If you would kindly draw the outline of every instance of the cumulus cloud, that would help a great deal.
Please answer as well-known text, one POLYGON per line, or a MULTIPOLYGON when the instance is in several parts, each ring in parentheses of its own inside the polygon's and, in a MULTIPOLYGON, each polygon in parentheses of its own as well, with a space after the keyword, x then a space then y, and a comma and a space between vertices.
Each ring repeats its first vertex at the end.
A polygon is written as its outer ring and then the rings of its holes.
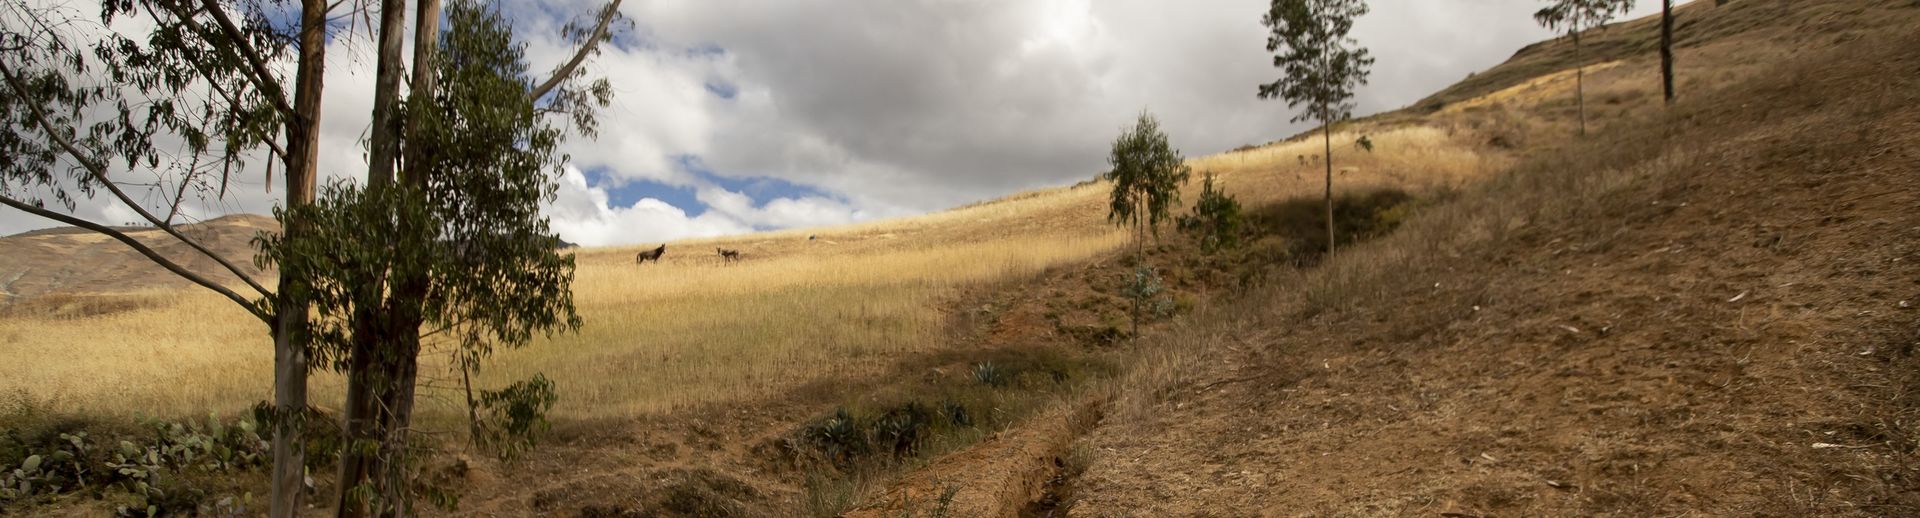
MULTIPOLYGON (((615 103, 602 113, 598 139, 573 138, 562 147, 576 167, 561 177, 560 198, 546 206, 555 228, 568 240, 591 244, 647 242, 784 227, 832 224, 928 211, 1030 188, 1084 180, 1104 169, 1109 140, 1142 109, 1159 116, 1175 144, 1192 157, 1304 131, 1284 103, 1255 99, 1256 85, 1274 79, 1260 18, 1267 4, 1260 0, 1201 0, 1173 3, 1148 0, 891 0, 883 2, 848 0, 647 0, 623 4, 632 25, 589 63, 588 75, 611 80, 615 103), (622 203, 609 191, 633 184, 692 190, 693 198, 670 203, 656 195, 622 203), (767 178, 806 188, 802 192, 752 192, 724 187, 717 179, 767 178)), ((1357 98, 1362 113, 1397 108, 1502 60, 1523 45, 1552 36, 1531 21, 1539 0, 1377 0, 1355 34, 1377 57, 1372 80, 1357 98)), ((320 168, 325 178, 357 179, 364 175, 364 141, 370 112, 373 57, 364 32, 330 41, 320 168)), ((506 1, 503 8, 513 17, 535 75, 543 75, 573 50, 557 36, 562 23, 592 15, 600 0, 506 1)), ((193 206, 195 216, 267 211, 281 193, 267 193, 256 170, 229 199, 193 206)), ((0 232, 49 225, 17 212, 0 212, 0 232)), ((92 217, 114 218, 103 201, 76 211, 92 217)), ((1634 15, 1658 11, 1657 2, 1643 2, 1634 15)))
POLYGON ((685 238, 735 234, 775 228, 842 224, 867 219, 866 211, 841 201, 822 196, 775 197, 765 201, 758 201, 746 194, 706 183, 696 189, 696 198, 707 209, 695 215, 686 210, 656 198, 642 198, 623 206, 615 202, 607 187, 592 185, 578 168, 568 167, 561 177, 555 198, 542 207, 552 220, 553 230, 569 241, 590 246, 668 241, 685 238))

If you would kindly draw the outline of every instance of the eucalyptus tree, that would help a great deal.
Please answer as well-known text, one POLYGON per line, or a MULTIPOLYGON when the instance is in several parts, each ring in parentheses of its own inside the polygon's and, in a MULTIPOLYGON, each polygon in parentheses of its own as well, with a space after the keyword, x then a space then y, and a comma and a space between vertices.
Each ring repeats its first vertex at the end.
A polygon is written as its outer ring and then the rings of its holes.
MULTIPOLYGON (((1136 269, 1147 269, 1144 256, 1144 244, 1150 232, 1156 234, 1160 223, 1170 219, 1173 207, 1178 202, 1180 185, 1187 181, 1192 172, 1180 152, 1172 147, 1156 119, 1150 114, 1142 112, 1131 129, 1124 130, 1112 145, 1109 158, 1111 169, 1103 177, 1114 184, 1110 195, 1108 220, 1117 225, 1133 227, 1136 247, 1136 269)), ((1133 312, 1133 334, 1137 337, 1143 297, 1135 296, 1133 312)))
MULTIPOLYGON (((302 0, 288 27, 269 22, 269 3, 112 1, 103 2, 96 18, 65 6, 8 2, 0 6, 0 76, 4 77, 4 95, 0 95, 0 157, 0 205, 113 238, 177 276, 230 300, 266 326, 274 341, 274 393, 272 437, 271 514, 290 517, 301 508, 305 459, 301 420, 306 416, 308 359, 303 330, 309 309, 299 275, 282 275, 272 290, 237 265, 242 258, 224 257, 179 229, 181 207, 191 191, 213 199, 227 196, 232 179, 246 171, 250 161, 264 162, 269 188, 274 165, 281 166, 285 204, 294 208, 313 201, 328 23, 326 0, 302 0), (77 201, 100 196, 125 206, 169 238, 215 263, 245 286, 231 289, 210 272, 195 271, 115 228, 74 215, 77 201), (121 18, 151 24, 146 35, 125 35, 107 27, 121 18), (147 209, 142 194, 157 194, 168 203, 164 216, 147 209), (294 66, 291 78, 283 72, 288 61, 294 66)), ((297 237, 304 229, 293 226, 282 233, 297 237)))
POLYGON ((1349 35, 1356 20, 1370 11, 1364 0, 1272 0, 1261 22, 1270 29, 1266 50, 1273 52, 1272 65, 1282 70, 1282 76, 1273 82, 1260 85, 1258 95, 1262 99, 1280 98, 1301 111, 1292 118, 1293 122, 1312 120, 1321 123, 1326 156, 1325 194, 1328 255, 1335 251, 1335 233, 1332 190, 1333 174, 1331 128, 1334 123, 1350 118, 1355 107, 1352 100, 1358 87, 1366 84, 1374 58, 1349 35))
POLYGON ((413 63, 401 61, 407 21, 404 0, 383 0, 380 10, 367 185, 331 185, 324 200, 308 209, 277 213, 287 223, 353 230, 311 234, 308 238, 261 242, 263 254, 310 275, 318 318, 312 327, 316 357, 347 376, 346 447, 341 456, 337 508, 341 516, 408 514, 415 486, 407 478, 407 451, 423 336, 452 336, 463 371, 496 346, 516 347, 528 343, 536 333, 564 330, 580 324, 571 300, 572 257, 556 254, 539 202, 552 197, 563 156, 554 151, 565 133, 547 122, 549 114, 564 114, 576 130, 590 135, 596 127, 592 109, 607 105, 612 89, 605 79, 585 84, 579 67, 609 35, 609 25, 619 17, 619 0, 602 9, 592 25, 567 27, 581 49, 542 82, 529 77, 522 49, 497 8, 458 0, 446 11, 444 35, 438 0, 416 2, 413 63), (402 69, 413 70, 405 96, 400 90, 402 69))
MULTIPOLYGON (((586 25, 567 27, 578 49, 544 81, 525 80, 518 47, 498 22, 464 21, 441 39, 439 0, 419 0, 416 54, 411 112, 396 103, 398 54, 406 4, 395 0, 382 1, 377 115, 374 172, 368 190, 334 184, 325 203, 315 204, 315 177, 326 48, 346 17, 337 8, 370 9, 374 6, 302 0, 295 15, 281 2, 108 0, 96 18, 67 7, 14 2, 0 3, 0 118, 8 123, 0 138, 0 205, 113 238, 179 277, 227 298, 266 325, 275 342, 274 400, 260 409, 273 426, 272 516, 293 516, 303 507, 308 371, 320 367, 351 371, 355 361, 386 370, 361 377, 388 381, 362 385, 357 402, 377 401, 383 417, 361 421, 381 459, 403 455, 422 322, 440 327, 426 332, 459 336, 463 349, 483 354, 491 343, 520 344, 534 331, 577 324, 564 294, 572 263, 528 251, 551 240, 535 206, 553 187, 542 181, 557 163, 551 147, 561 134, 533 120, 560 113, 585 134, 593 131, 592 108, 606 104, 611 88, 604 80, 585 84, 580 66, 606 38, 620 1, 614 0, 586 25), (269 181, 277 163, 285 183, 281 233, 257 238, 256 266, 279 268, 275 290, 176 227, 189 189, 213 200, 226 197, 234 177, 263 170, 269 181), (82 197, 115 201, 245 285, 232 289, 209 272, 196 271, 112 227, 73 214, 82 197), (393 291, 381 301, 368 289, 341 292, 340 279, 382 268, 393 291), (316 244, 362 241, 384 230, 405 247, 360 248, 348 256, 316 244), (397 143, 406 141, 414 171, 405 190, 373 187, 396 177, 397 143), (366 302, 383 302, 399 316, 340 324, 341 311, 367 308, 366 302), (449 238, 486 260, 449 266, 434 261, 449 238), (460 87, 434 88, 434 70, 476 74, 460 87), (151 28, 133 36, 107 29, 115 20, 135 17, 151 28), (146 208, 141 189, 157 192, 168 204, 164 216, 146 208), (358 216, 390 225, 345 225, 358 216), (433 54, 443 46, 456 47, 444 60, 433 54), (403 111, 414 114, 397 134, 403 111)), ((381 513, 405 512, 397 484, 369 485, 363 477, 343 482, 343 490, 380 491, 381 513)), ((365 506, 341 506, 349 515, 370 510, 365 506)))
POLYGON ((1623 15, 1632 9, 1635 0, 1547 0, 1549 5, 1534 13, 1535 20, 1543 26, 1567 34, 1575 46, 1574 58, 1576 71, 1576 100, 1579 122, 1579 134, 1584 136, 1586 132, 1586 111, 1584 107, 1584 66, 1582 38, 1586 30, 1604 25, 1618 15, 1623 15))

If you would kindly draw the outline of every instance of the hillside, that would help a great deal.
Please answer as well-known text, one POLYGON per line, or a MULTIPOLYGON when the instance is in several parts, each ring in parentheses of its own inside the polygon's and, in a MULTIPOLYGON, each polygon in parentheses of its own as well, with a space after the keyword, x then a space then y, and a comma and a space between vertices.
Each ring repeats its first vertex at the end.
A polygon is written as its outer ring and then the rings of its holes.
MULTIPOLYGON (((133 250, 107 236, 76 228, 59 227, 0 237, 0 304, 46 295, 86 295, 188 287, 192 284, 170 274, 133 250)), ((249 275, 257 276, 263 272, 251 265, 252 251, 250 241, 258 231, 277 232, 278 224, 268 216, 240 214, 179 226, 181 232, 233 261, 249 275)), ((159 230, 148 227, 123 227, 119 230, 149 246, 162 255, 217 282, 238 283, 238 278, 226 272, 217 264, 159 230)))
MULTIPOLYGON (((1595 138, 1518 164, 1502 180, 1382 242, 1365 246, 1304 279, 1306 294, 1280 292, 1225 320, 1170 394, 1093 431, 1080 446, 1095 458, 1071 487, 1073 516, 1269 515, 1620 516, 1682 515, 1885 516, 1920 513, 1915 415, 1920 253, 1920 40, 1911 29, 1917 9, 1890 2, 1796 2, 1799 11, 1746 32, 1717 31, 1735 16, 1713 16, 1695 2, 1694 42, 1681 52, 1683 67, 1736 48, 1800 47, 1777 61, 1742 63, 1725 87, 1686 89, 1672 116, 1623 117, 1595 138)), ((1558 49, 1535 47, 1494 72, 1532 67, 1530 61, 1558 49)), ((1473 84, 1437 94, 1499 91, 1499 85, 1473 84)), ((1644 56, 1629 53, 1619 68, 1647 67, 1644 56)), ((1774 9, 1772 2, 1738 2, 1729 8, 1774 9)))
POLYGON ((1482 115, 1481 123, 1521 128, 1487 144, 1515 150, 1518 160, 1491 178, 1420 214, 1393 235, 1348 249, 1326 264, 1299 270, 1142 345, 1152 353, 1111 388, 1065 406, 1069 411, 936 463, 879 498, 888 513, 942 509, 978 516, 1659 516, 1663 515, 1882 516, 1920 513, 1916 433, 1920 290, 1920 83, 1920 7, 1901 2, 1695 2, 1680 9, 1681 101, 1668 113, 1660 105, 1649 18, 1611 26, 1588 53, 1587 85, 1593 137, 1573 140, 1569 42, 1540 43, 1410 109, 1360 120, 1346 129, 1370 132, 1405 126, 1480 127, 1455 117, 1482 115), (944 489, 964 487, 936 508, 944 489))
MULTIPOLYGON (((1167 295, 1137 335, 1126 325, 1125 283, 1136 273, 1127 235, 1105 221, 1105 183, 1040 190, 929 215, 853 225, 672 242, 660 262, 635 264, 634 253, 660 244, 578 249, 574 299, 585 325, 494 356, 473 381, 482 391, 539 374, 558 380, 552 431, 537 448, 510 462, 465 445, 461 379, 431 340, 422 359, 422 479, 462 501, 449 515, 682 516, 1393 516, 1920 515, 1920 359, 1920 61, 1920 6, 1906 0, 1738 1, 1679 7, 1680 102, 1668 109, 1659 99, 1654 19, 1627 20, 1591 35, 1583 52, 1590 136, 1575 138, 1571 41, 1543 41, 1410 107, 1335 126, 1336 177, 1344 239, 1337 256, 1320 254, 1320 142, 1307 135, 1189 161, 1197 178, 1183 189, 1190 203, 1207 171, 1248 209, 1244 247, 1204 254, 1186 233, 1168 231, 1143 249, 1167 295), (724 261, 714 248, 739 249, 742 261, 724 261)), ((56 230, 0 238, 0 277, 15 303, 0 309, 0 442, 94 424, 107 431, 130 416, 235 417, 264 396, 270 357, 262 327, 226 302, 173 279, 107 239, 56 230)), ((236 215, 190 230, 235 258, 270 219, 236 215)), ((76 494, 35 500, 27 515, 99 515, 110 500, 76 494)), ((213 495, 262 493, 261 477, 244 473, 206 483, 213 495)), ((339 395, 339 376, 317 373, 312 388, 323 408, 339 395)), ((318 469, 316 494, 330 494, 329 470, 318 469)))

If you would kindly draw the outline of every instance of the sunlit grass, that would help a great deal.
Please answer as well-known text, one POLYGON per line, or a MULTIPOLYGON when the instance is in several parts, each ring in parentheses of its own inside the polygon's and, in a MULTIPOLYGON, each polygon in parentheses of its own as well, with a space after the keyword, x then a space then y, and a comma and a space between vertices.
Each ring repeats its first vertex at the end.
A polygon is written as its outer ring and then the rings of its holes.
MULTIPOLYGON (((636 265, 632 255, 657 244, 579 250, 574 293, 584 324, 577 332, 541 338, 524 348, 499 352, 476 380, 477 388, 493 388, 540 373, 557 381, 562 417, 623 416, 771 396, 820 380, 860 379, 881 373, 905 356, 946 346, 944 308, 959 287, 1031 277, 1050 267, 1080 263, 1122 247, 1128 235, 1105 221, 1107 185, 1089 182, 1075 187, 1044 189, 923 216, 834 227, 673 242, 661 262, 636 265), (739 249, 745 260, 725 263, 713 249, 739 249)), ((237 411, 270 397, 271 353, 265 327, 222 298, 196 290, 98 296, 110 311, 17 311, 0 318, 0 401, 26 402, 59 412, 172 416, 237 411)), ((1481 151, 1482 136, 1467 131, 1425 126, 1343 129, 1334 134, 1337 190, 1392 186, 1416 191, 1458 187, 1503 166, 1510 159, 1481 151), (1354 142, 1361 133, 1370 136, 1375 150, 1363 151, 1354 142)), ((1185 190, 1192 196, 1203 172, 1218 172, 1227 191, 1250 205, 1320 194, 1323 170, 1314 156, 1324 152, 1320 140, 1309 139, 1193 159, 1195 177, 1185 190)), ((457 417, 462 396, 443 349, 430 348, 423 358, 421 405, 428 419, 457 417)), ((338 376, 321 372, 312 381, 316 404, 336 406, 342 385, 338 376)))

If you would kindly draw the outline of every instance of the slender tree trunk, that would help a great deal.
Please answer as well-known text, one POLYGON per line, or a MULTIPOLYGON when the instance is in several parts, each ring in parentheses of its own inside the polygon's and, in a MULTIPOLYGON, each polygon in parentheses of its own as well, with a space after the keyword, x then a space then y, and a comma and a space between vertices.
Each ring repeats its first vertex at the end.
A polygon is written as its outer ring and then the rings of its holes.
POLYGON ((1672 0, 1662 0, 1661 44, 1661 60, 1664 100, 1669 107, 1675 100, 1674 75, 1673 31, 1672 0))
POLYGON ((393 181, 400 144, 401 121, 397 116, 402 67, 402 55, 406 16, 404 0, 382 0, 373 112, 370 133, 369 173, 368 182, 369 190, 378 190, 393 181))
POLYGON ((1145 204, 1141 204, 1135 209, 1136 259, 1134 278, 1130 280, 1134 285, 1133 293, 1128 293, 1133 300, 1132 322, 1130 340, 1138 341, 1141 316, 1142 298, 1138 289, 1142 281, 1139 277, 1139 271, 1145 265, 1144 250, 1145 235, 1143 218, 1146 208, 1145 204))
POLYGON ((1327 121, 1327 112, 1323 109, 1323 141, 1325 145, 1325 164, 1326 168, 1325 187, 1326 222, 1328 239, 1327 248, 1328 260, 1333 255, 1336 246, 1335 242, 1334 205, 1332 194, 1333 172, 1331 156, 1331 121, 1327 121))
MULTIPOLYGON (((437 50, 441 4, 440 0, 419 0, 416 21, 413 66, 409 95, 410 100, 415 96, 434 96, 437 90, 437 80, 435 76, 434 55, 437 50)), ((429 167, 427 154, 431 151, 418 144, 423 139, 418 139, 420 114, 416 113, 409 116, 405 130, 407 142, 416 143, 405 148, 401 174, 409 179, 409 185, 424 189, 429 167), (407 167, 414 167, 408 172, 407 167)))
MULTIPOLYGON (((303 434, 308 407, 307 383, 309 362, 308 340, 302 334, 308 319, 308 302, 300 295, 305 291, 298 276, 283 272, 278 283, 274 332, 274 406, 279 415, 271 443, 274 459, 271 478, 270 517, 292 518, 301 510, 305 491, 305 447, 303 434)), ((294 117, 286 125, 287 154, 285 160, 286 207, 290 208, 313 203, 316 173, 325 59, 325 28, 327 5, 326 0, 305 0, 302 4, 299 59, 295 79, 294 117)), ((283 235, 290 238, 306 231, 296 224, 282 229, 283 235)))
POLYGON ((1586 135, 1586 113, 1584 105, 1584 63, 1582 55, 1583 46, 1581 41, 1579 24, 1576 20, 1574 36, 1576 69, 1576 93, 1579 125, 1578 134, 1583 137, 1586 135))
POLYGON ((369 451, 370 442, 377 441, 374 388, 378 369, 374 366, 372 341, 376 333, 367 322, 365 314, 378 311, 370 308, 365 310, 356 309, 355 324, 348 359, 348 383, 344 408, 344 446, 340 456, 337 482, 339 489, 335 510, 338 517, 368 517, 370 501, 356 496, 355 489, 365 482, 377 463, 376 454, 369 451))
MULTIPOLYGON (((381 407, 385 413, 381 424, 384 432, 380 464, 386 471, 373 473, 384 476, 379 488, 388 498, 381 515, 412 515, 410 485, 405 468, 418 371, 422 314, 417 308, 427 295, 430 281, 425 264, 412 264, 396 270, 394 291, 391 296, 403 303, 399 305, 408 310, 397 312, 395 326, 389 335, 392 343, 383 345, 392 349, 384 357, 390 362, 384 366, 391 384, 385 392, 381 407)), ((431 97, 436 94, 434 61, 440 20, 440 2, 436 0, 419 0, 416 18, 414 59, 409 97, 420 110, 428 109, 431 97)), ((433 151, 420 144, 424 139, 414 138, 420 131, 421 111, 408 117, 402 141, 408 143, 400 153, 405 158, 397 172, 398 188, 412 190, 424 199, 430 174, 433 151)))
MULTIPOLYGON (((356 304, 349 360, 346 412, 346 447, 341 456, 338 484, 340 491, 335 513, 342 518, 369 516, 374 503, 355 494, 355 488, 370 484, 383 500, 377 507, 385 510, 396 496, 384 490, 384 481, 372 479, 384 471, 382 460, 387 436, 385 424, 389 422, 386 394, 393 390, 396 380, 386 356, 394 351, 383 350, 392 343, 391 315, 386 315, 380 290, 387 289, 396 278, 361 288, 377 292, 362 295, 356 304)), ((398 111, 406 12, 404 0, 382 0, 370 140, 368 192, 381 192, 394 187, 402 126, 398 111)))

